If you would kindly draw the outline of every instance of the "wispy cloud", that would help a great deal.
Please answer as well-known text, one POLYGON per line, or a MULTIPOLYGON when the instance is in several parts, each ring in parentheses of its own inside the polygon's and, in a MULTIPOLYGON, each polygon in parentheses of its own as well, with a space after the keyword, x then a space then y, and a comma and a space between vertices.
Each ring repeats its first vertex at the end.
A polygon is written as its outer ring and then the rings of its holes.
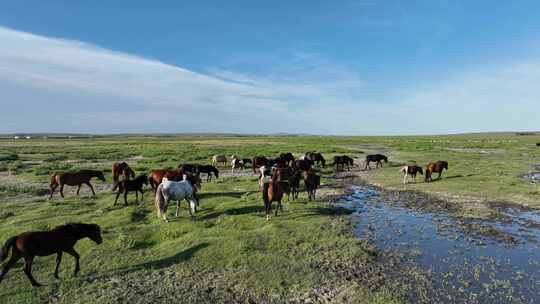
POLYGON ((353 71, 316 57, 300 53, 292 64, 255 75, 231 70, 209 69, 209 73, 203 74, 160 62, 75 41, 43 37, 0 27, 0 40, 5 47, 0 48, 0 121, 0 132, 87 132, 104 133, 127 132, 220 132, 271 133, 278 132, 330 134, 381 134, 432 133, 539 128, 535 121, 539 115, 540 90, 536 85, 540 79, 540 61, 506 64, 500 67, 481 68, 448 78, 443 84, 424 84, 428 89, 415 88, 392 95, 401 97, 398 101, 379 100, 376 93, 365 94, 369 84, 353 71))

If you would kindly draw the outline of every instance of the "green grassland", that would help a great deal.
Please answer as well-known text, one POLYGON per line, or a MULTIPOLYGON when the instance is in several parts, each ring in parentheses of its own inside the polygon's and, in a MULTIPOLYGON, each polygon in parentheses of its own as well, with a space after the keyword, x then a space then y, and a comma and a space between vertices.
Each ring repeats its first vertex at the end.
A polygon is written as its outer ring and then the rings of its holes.
POLYGON ((343 277, 343 269, 374 263, 376 254, 368 243, 355 238, 346 216, 327 202, 331 193, 324 190, 339 187, 332 168, 323 169, 323 193, 317 202, 308 202, 304 192, 296 202, 285 202, 283 214, 266 222, 255 176, 222 177, 210 183, 204 183, 201 195, 202 208, 191 221, 184 202, 179 217, 168 223, 161 223, 155 214, 151 191, 147 191, 143 204, 137 206, 130 195, 130 206, 113 206, 114 197, 110 190, 110 167, 113 161, 126 160, 138 174, 159 168, 174 168, 182 162, 208 163, 212 155, 218 153, 248 157, 259 155, 275 156, 288 150, 299 156, 307 151, 320 151, 329 159, 336 154, 347 154, 361 160, 366 153, 382 152, 390 156, 390 164, 381 169, 358 173, 367 180, 385 187, 412 189, 451 199, 457 204, 474 205, 477 211, 488 201, 505 201, 540 207, 538 187, 521 179, 519 175, 532 171, 531 165, 540 163, 539 136, 517 136, 513 134, 481 134, 477 135, 414 137, 253 137, 229 136, 215 137, 193 136, 171 137, 99 137, 88 139, 64 139, 0 140, 0 241, 27 230, 45 229, 68 222, 92 222, 100 224, 104 232, 104 243, 98 246, 85 239, 75 246, 81 255, 82 274, 73 278, 73 260, 68 256, 63 258, 59 281, 53 278, 55 256, 37 258, 34 264, 34 276, 44 287, 33 289, 22 272, 21 263, 7 275, 1 286, 0 303, 28 303, 57 302, 64 303, 171 302, 303 302, 307 299, 318 302, 394 303, 401 293, 382 283, 375 290, 363 285, 361 280, 351 280, 343 277), (47 200, 46 191, 50 173, 59 170, 84 169, 106 170, 107 183, 96 182, 98 195, 92 198, 84 185, 79 198, 70 189, 64 199, 47 200), (448 160, 450 165, 442 180, 429 184, 421 183, 403 186, 397 170, 399 165, 415 161, 422 165, 438 159, 448 160))

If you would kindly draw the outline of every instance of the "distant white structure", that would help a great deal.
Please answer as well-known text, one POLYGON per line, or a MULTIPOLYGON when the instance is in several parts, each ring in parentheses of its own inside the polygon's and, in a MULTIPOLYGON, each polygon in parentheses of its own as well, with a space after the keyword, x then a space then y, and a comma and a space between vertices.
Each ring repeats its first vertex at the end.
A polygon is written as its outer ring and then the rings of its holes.
POLYGON ((20 139, 20 137, 19 136, 15 136, 12 138, 16 139, 20 139))
POLYGON ((27 136, 24 138, 28 139, 31 139, 31 136, 27 136))

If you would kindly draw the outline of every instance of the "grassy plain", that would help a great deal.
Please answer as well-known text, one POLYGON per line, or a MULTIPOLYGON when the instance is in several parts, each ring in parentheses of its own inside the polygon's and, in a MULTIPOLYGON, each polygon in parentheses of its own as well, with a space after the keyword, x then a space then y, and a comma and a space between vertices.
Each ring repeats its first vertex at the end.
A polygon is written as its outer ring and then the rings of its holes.
MULTIPOLYGON (((308 202, 304 192, 297 202, 285 203, 283 215, 266 222, 255 176, 222 177, 214 182, 202 184, 202 210, 190 221, 184 204, 179 218, 167 224, 161 223, 155 215, 149 190, 142 205, 135 205, 132 197, 130 206, 112 206, 114 197, 110 190, 110 166, 114 161, 127 160, 138 174, 157 168, 175 167, 182 162, 208 163, 214 153, 235 154, 245 157, 256 155, 274 156, 287 150, 299 155, 307 151, 320 151, 329 159, 336 154, 346 154, 362 159, 366 153, 382 152, 390 156, 390 164, 381 169, 358 173, 370 182, 391 188, 422 191, 461 204, 469 215, 483 215, 486 202, 503 201, 540 207, 538 187, 520 178, 521 174, 533 171, 532 165, 540 163, 540 136, 517 136, 513 134, 481 134, 475 135, 410 137, 215 137, 193 136, 171 137, 98 137, 87 139, 64 139, 0 140, 0 242, 23 231, 48 228, 71 221, 94 222, 103 226, 105 242, 98 247, 86 239, 76 246, 82 257, 82 271, 79 277, 72 277, 73 262, 68 256, 62 261, 60 282, 53 279, 54 256, 36 259, 33 275, 46 286, 34 290, 27 281, 20 266, 10 272, 0 286, 0 303, 40 303, 49 301, 64 303, 171 302, 303 302, 307 300, 322 302, 393 303, 399 296, 399 290, 390 292, 384 283, 370 289, 364 282, 344 275, 346 269, 362 270, 361 266, 374 263, 376 254, 369 244, 354 237, 347 220, 338 210, 327 203, 331 190, 317 202, 308 202), (107 172, 107 183, 96 182, 99 194, 92 198, 84 187, 79 198, 69 190, 65 199, 47 200, 45 195, 50 171, 98 168, 107 172), (449 160, 450 167, 441 180, 430 184, 420 183, 403 186, 397 170, 400 165, 414 161, 422 165, 438 159, 449 160)), ((323 170, 325 190, 338 187, 331 168, 323 170)))

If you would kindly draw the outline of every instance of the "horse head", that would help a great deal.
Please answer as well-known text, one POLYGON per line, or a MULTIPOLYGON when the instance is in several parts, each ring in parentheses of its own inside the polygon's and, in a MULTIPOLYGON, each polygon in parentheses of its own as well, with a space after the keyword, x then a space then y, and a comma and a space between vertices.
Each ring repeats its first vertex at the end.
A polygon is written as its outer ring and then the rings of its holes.
POLYGON ((96 171, 95 176, 102 181, 105 182, 105 178, 103 172, 101 171, 96 171))
POLYGON ((417 172, 421 175, 423 175, 423 171, 422 167, 418 166, 417 167, 417 172))

